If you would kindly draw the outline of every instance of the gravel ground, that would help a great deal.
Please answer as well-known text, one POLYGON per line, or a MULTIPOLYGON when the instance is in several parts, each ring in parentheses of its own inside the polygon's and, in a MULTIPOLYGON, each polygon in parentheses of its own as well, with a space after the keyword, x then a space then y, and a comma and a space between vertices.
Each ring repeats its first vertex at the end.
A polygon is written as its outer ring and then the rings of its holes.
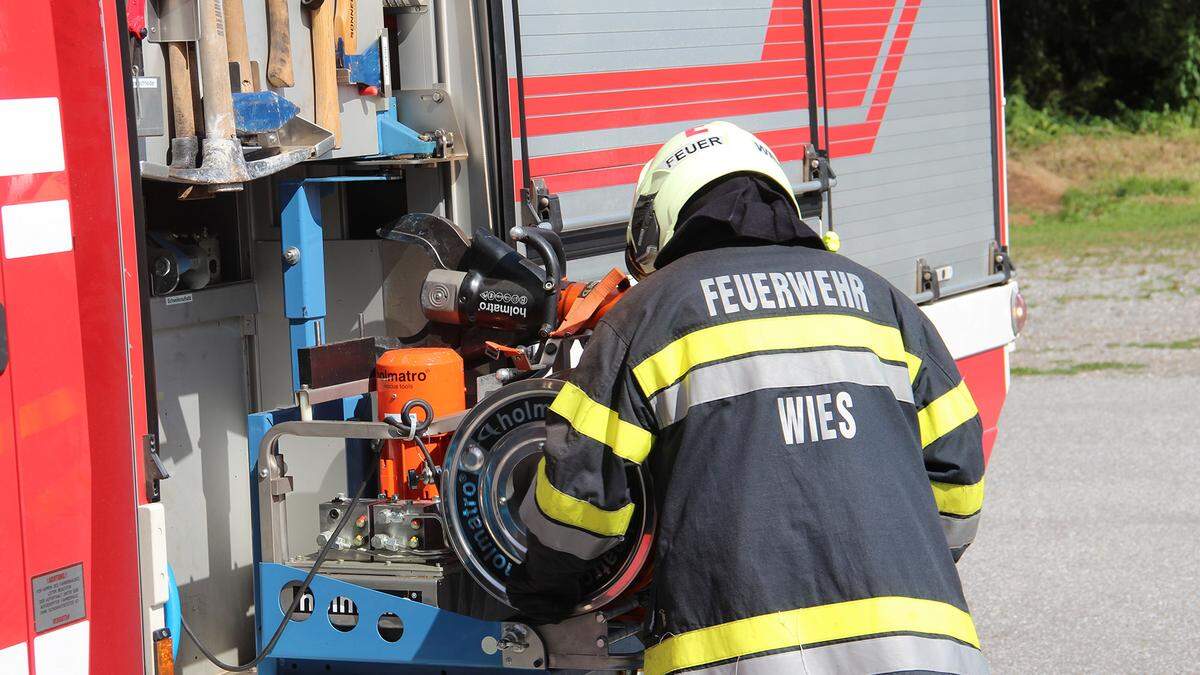
POLYGON ((978 540, 960 564, 965 589, 995 673, 1200 673, 1200 505, 1195 484, 1200 464, 1200 271, 1184 264, 1129 265, 1083 272, 1080 267, 1043 263, 1022 268, 1022 285, 1032 306, 1030 324, 1013 357, 1014 373, 1069 370, 1074 375, 1015 375, 989 471, 986 513, 978 540), (1111 365, 1080 369, 1080 363, 1111 365))
POLYGON ((1151 376, 1190 374, 1200 376, 1200 265, 1183 259, 1137 264, 1121 264, 1100 268, 1096 259, 1080 261, 1040 261, 1022 265, 1019 280, 1030 307, 1030 321, 1012 361, 1018 372, 1079 369, 1115 370, 1151 376))

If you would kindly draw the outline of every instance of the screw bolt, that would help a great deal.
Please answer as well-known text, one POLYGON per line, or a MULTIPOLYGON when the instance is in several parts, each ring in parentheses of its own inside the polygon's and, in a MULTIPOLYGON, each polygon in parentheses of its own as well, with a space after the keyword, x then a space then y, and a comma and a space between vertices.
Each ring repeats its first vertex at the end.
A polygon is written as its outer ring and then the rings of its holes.
POLYGON ((300 250, 294 246, 290 246, 283 252, 283 262, 289 265, 294 265, 298 263, 300 259, 300 250))

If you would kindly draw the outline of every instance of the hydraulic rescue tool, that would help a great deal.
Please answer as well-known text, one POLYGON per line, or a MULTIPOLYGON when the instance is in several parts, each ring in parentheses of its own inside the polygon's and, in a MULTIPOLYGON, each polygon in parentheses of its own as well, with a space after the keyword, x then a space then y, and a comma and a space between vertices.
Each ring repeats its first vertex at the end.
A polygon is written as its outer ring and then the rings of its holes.
MULTIPOLYGON (((627 288, 623 275, 615 271, 597 283, 564 283, 565 260, 559 235, 548 227, 516 227, 510 235, 536 252, 544 266, 540 266, 488 231, 478 230, 468 240, 450 220, 427 214, 410 214, 380 231, 383 238, 421 246, 435 263, 422 285, 420 300, 423 313, 430 321, 460 327, 459 351, 470 358, 511 361, 511 366, 494 372, 491 377, 505 384, 484 397, 462 417, 445 447, 439 442, 429 444, 434 461, 441 467, 439 491, 417 487, 433 473, 413 451, 403 454, 402 472, 381 488, 381 492, 411 498, 438 495, 450 546, 477 583, 503 602, 506 576, 525 554, 525 532, 518 509, 533 480, 545 438, 545 414, 563 383, 549 374, 567 367, 567 341, 582 338, 627 288)), ((394 414, 394 391, 429 392, 439 399, 432 409, 440 416, 463 409, 458 398, 448 402, 434 387, 462 389, 462 370, 451 374, 449 349, 407 349, 385 352, 376 367, 376 386, 383 420, 394 414), (413 366, 435 362, 442 368, 435 386, 433 369, 413 366)), ((653 521, 646 476, 636 467, 629 470, 634 502, 639 505, 634 531, 623 544, 596 561, 589 580, 589 593, 579 612, 605 605, 630 587, 648 557, 653 521)))
MULTIPOLYGON (((501 655, 506 666, 608 669, 636 667, 640 661, 636 613, 648 577, 655 518, 648 477, 638 465, 626 469, 635 512, 630 531, 620 545, 594 561, 586 573, 586 595, 572 619, 548 627, 516 623, 505 592, 509 573, 526 556, 526 532, 519 509, 534 480, 546 437, 546 416, 564 381, 554 376, 568 368, 571 341, 585 340, 598 319, 616 304, 627 286, 624 276, 615 270, 598 283, 567 283, 564 278, 565 257, 559 235, 548 226, 514 227, 509 236, 532 252, 527 256, 488 231, 478 229, 468 238, 450 221, 431 214, 409 214, 378 232, 391 245, 418 246, 428 257, 432 266, 420 287, 419 305, 429 324, 410 339, 368 338, 301 349, 300 421, 276 422, 259 442, 260 541, 268 587, 284 577, 318 569, 320 577, 289 581, 280 603, 268 602, 263 625, 286 622, 309 606, 295 598, 330 581, 355 585, 363 595, 340 593, 347 600, 328 609, 332 625, 353 624, 357 604, 397 596, 452 613, 464 621, 502 621, 504 636, 482 641, 483 653, 501 655), (373 439, 373 452, 362 456, 372 498, 347 499, 343 494, 318 505, 317 553, 292 555, 287 540, 285 500, 293 485, 278 441, 284 435, 373 439), (326 392, 374 390, 376 421, 307 421, 318 402, 334 400, 326 392)), ((302 648, 286 640, 291 654, 302 648)))

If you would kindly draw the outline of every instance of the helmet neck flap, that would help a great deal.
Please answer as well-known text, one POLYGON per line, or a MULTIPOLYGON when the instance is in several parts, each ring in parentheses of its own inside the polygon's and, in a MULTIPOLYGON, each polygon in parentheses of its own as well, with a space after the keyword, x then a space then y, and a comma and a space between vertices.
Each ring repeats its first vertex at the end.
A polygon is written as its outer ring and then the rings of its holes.
POLYGON ((724 247, 778 244, 804 246, 824 250, 825 246, 820 236, 801 220, 793 202, 775 183, 755 174, 743 174, 721 178, 707 185, 688 201, 680 212, 676 233, 658 253, 655 262, 656 270, 690 253, 724 247))

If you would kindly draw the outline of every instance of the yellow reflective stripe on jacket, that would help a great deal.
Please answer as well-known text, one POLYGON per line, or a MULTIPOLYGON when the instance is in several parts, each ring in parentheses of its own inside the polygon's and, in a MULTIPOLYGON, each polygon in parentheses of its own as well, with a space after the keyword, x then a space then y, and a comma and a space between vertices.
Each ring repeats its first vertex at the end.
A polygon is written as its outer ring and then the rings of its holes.
POLYGON ((965 381, 961 381, 958 385, 933 401, 918 412, 918 418, 922 447, 926 447, 960 426, 978 414, 978 410, 965 381))
POLYGON ((978 648, 979 641, 970 615, 952 605, 931 600, 888 596, 832 604, 768 614, 701 629, 670 637, 646 651, 645 668, 648 675, 656 675, 769 651, 888 633, 905 632, 945 635, 978 648))
POLYGON ((580 528, 601 536, 620 536, 626 534, 634 509, 632 502, 614 511, 606 510, 562 492, 551 484, 546 473, 546 461, 544 457, 539 463, 536 481, 536 498, 538 506, 547 517, 564 524, 580 528))
POLYGON ((653 442, 653 435, 640 427, 620 419, 618 413, 593 400, 577 386, 567 382, 553 402, 550 409, 567 420, 576 431, 611 448, 616 455, 635 463, 641 463, 650 452, 653 442))
POLYGON ((674 341, 636 366, 633 373, 645 395, 650 396, 675 382, 696 366, 732 357, 763 351, 831 347, 866 348, 882 359, 905 363, 909 369, 910 381, 914 381, 921 362, 918 357, 906 351, 900 331, 896 327, 881 325, 858 317, 830 314, 813 314, 736 321, 698 330, 674 341))
POLYGON ((931 482, 939 513, 960 516, 970 516, 980 511, 984 502, 985 482, 982 478, 978 483, 971 485, 960 485, 937 482, 931 482))

